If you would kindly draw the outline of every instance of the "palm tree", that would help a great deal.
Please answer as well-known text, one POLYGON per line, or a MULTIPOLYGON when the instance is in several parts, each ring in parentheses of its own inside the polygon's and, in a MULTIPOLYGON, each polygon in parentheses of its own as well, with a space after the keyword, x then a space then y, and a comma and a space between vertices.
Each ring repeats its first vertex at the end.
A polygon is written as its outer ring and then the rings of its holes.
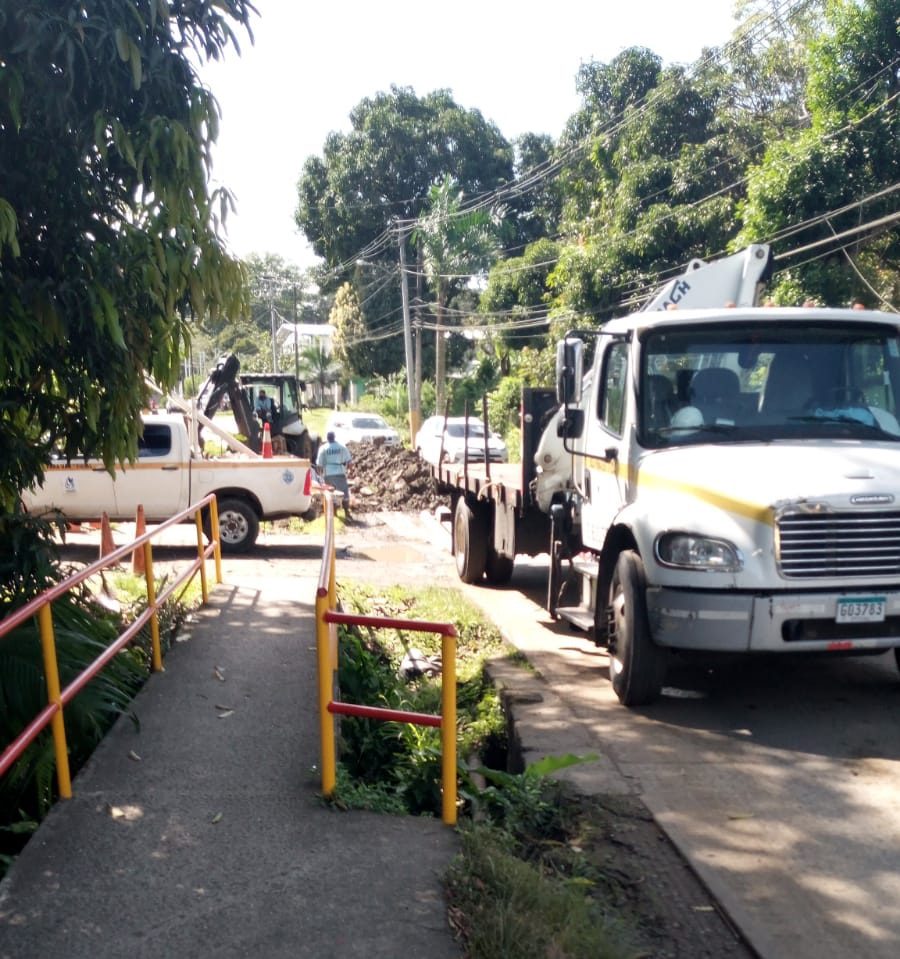
POLYGON ((324 405, 325 391, 340 378, 338 368, 334 363, 332 357, 321 343, 314 343, 299 352, 299 365, 305 376, 315 387, 316 402, 320 405, 324 405))

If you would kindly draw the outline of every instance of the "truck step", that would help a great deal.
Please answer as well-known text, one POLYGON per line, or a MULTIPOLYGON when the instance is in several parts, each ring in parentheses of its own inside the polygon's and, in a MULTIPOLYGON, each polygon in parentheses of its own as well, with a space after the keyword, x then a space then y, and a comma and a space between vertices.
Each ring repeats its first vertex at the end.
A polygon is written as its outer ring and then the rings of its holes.
POLYGON ((584 606, 571 607, 559 607, 556 611, 558 617, 574 626, 578 629, 584 632, 591 632, 594 627, 594 611, 584 606))

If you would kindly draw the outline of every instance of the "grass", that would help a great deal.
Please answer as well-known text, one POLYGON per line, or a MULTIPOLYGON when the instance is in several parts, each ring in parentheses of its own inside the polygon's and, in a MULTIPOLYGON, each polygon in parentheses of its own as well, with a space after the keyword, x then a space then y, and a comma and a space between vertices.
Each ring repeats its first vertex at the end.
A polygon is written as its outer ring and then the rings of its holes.
POLYGON ((461 828, 462 851, 449 870, 447 881, 450 920, 457 934, 464 941, 468 959, 495 959, 502 956, 517 959, 625 959, 636 956, 630 934, 617 917, 585 892, 585 883, 540 869, 522 857, 520 851, 502 828, 476 823, 461 828))

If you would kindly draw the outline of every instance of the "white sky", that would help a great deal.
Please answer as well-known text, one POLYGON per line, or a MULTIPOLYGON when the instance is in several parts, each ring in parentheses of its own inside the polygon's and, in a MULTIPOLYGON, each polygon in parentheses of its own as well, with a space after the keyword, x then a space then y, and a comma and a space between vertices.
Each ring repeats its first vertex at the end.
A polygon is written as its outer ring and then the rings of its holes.
POLYGON ((734 27, 731 0, 517 0, 451 0, 438 4, 380 4, 365 0, 303 3, 296 0, 253 0, 261 14, 253 20, 254 44, 242 41, 240 58, 230 48, 224 63, 206 65, 200 73, 220 103, 222 123, 214 154, 214 184, 226 186, 236 197, 237 210, 228 219, 227 245, 237 255, 276 253, 302 268, 316 260, 293 223, 297 181, 306 157, 321 154, 328 132, 349 130, 349 111, 362 99, 395 86, 411 86, 418 96, 447 87, 460 107, 479 110, 508 140, 528 131, 559 137, 569 116, 580 106, 574 81, 581 62, 608 62, 625 48, 637 45, 649 48, 667 62, 691 63, 704 47, 727 43, 734 27))

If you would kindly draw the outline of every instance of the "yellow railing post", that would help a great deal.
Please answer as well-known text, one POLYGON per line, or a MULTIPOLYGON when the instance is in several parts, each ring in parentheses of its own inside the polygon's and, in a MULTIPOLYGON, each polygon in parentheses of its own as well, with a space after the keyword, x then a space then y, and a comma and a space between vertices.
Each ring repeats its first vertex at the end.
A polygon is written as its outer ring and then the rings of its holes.
POLYGON ((457 693, 456 666, 456 637, 449 635, 442 635, 442 678, 441 737, 442 759, 442 821, 448 825, 455 825, 457 820, 457 693))
POLYGON ((333 794, 336 783, 336 748, 334 728, 334 718, 327 708, 332 698, 333 674, 331 645, 331 625, 325 621, 324 615, 329 606, 329 591, 318 590, 316 598, 316 621, 319 711, 321 751, 321 774, 322 792, 325 797, 329 797, 333 794))
POLYGON ((214 554, 217 583, 223 583, 219 520, 217 502, 217 498, 214 496, 210 503, 210 530, 214 545, 214 554))
POLYGON ((204 538, 202 526, 202 519, 201 510, 195 511, 195 523, 196 529, 199 566, 202 600, 204 604, 208 602, 208 586, 206 568, 206 562, 204 544, 204 538))
POLYGON ((160 639, 158 613, 156 607, 156 592, 152 558, 152 548, 149 540, 143 545, 146 577, 148 607, 152 610, 150 622, 152 657, 152 667, 154 671, 158 672, 163 670, 160 639))
POLYGON ((71 777, 68 759, 65 729, 51 608, 49 603, 45 603, 39 610, 38 615, 48 699, 48 704, 55 704, 58 708, 51 720, 51 728, 53 736, 59 793, 61 798, 68 799, 72 797, 71 777))

